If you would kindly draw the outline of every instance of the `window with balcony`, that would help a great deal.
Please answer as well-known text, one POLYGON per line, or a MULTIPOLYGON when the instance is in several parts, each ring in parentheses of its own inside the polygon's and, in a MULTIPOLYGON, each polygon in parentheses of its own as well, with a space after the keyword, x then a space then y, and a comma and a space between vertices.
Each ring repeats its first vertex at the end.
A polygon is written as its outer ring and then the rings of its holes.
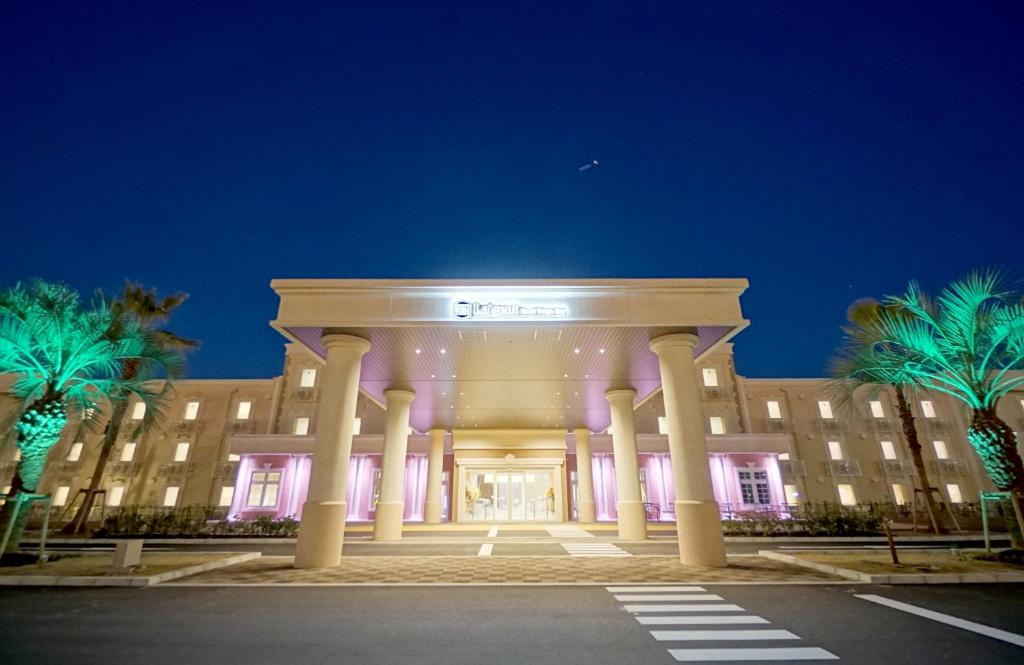
POLYGON ((200 405, 200 401, 189 401, 186 405, 183 419, 187 421, 193 421, 197 419, 200 405))
MULTIPOLYGON (((353 434, 356 435, 361 435, 361 417, 354 417, 353 434)), ((409 434, 412 435, 411 427, 409 434)))
POLYGON ((190 446, 190 442, 178 442, 176 446, 173 461, 176 462, 183 462, 187 461, 190 446))
POLYGON ((165 507, 173 507, 177 505, 178 497, 180 488, 177 486, 170 486, 166 487, 162 505, 165 507))
POLYGON ((57 487, 53 494, 52 501, 52 505, 57 506, 63 506, 66 504, 70 490, 70 486, 64 485, 57 487))
POLYGON ((718 416, 710 416, 709 421, 710 433, 714 435, 721 435, 726 434, 725 418, 718 416))
POLYGON ((907 494, 905 486, 900 483, 893 483, 891 487, 893 499, 896 505, 906 505, 907 501, 907 494))
POLYGON ((658 428, 658 433, 662 435, 668 435, 667 416, 660 416, 657 418, 658 428))
POLYGON ((936 413, 933 402, 929 400, 922 400, 920 403, 921 412, 924 418, 936 418, 936 413))
POLYGON ((146 404, 143 402, 136 402, 133 406, 131 414, 131 419, 134 421, 139 421, 144 419, 146 411, 146 404))
POLYGON ((837 484, 836 487, 840 502, 843 505, 849 506, 856 505, 857 501, 853 486, 850 484, 837 484))
POLYGON ((240 455, 232 453, 227 454, 227 461, 229 462, 233 462, 240 461, 240 455))
POLYGON ((947 483, 946 486, 947 493, 950 503, 959 504, 964 502, 962 492, 958 483, 947 483))
POLYGON ((818 400, 818 407, 820 418, 829 420, 834 418, 834 415, 831 403, 827 400, 818 400))
POLYGON ((828 441, 827 444, 829 456, 830 460, 844 460, 843 448, 841 442, 837 441, 828 441))
POLYGON ((932 443, 935 454, 937 459, 949 459, 949 453, 947 445, 945 441, 939 440, 934 440, 932 443))
POLYGON ((799 505, 800 494, 796 485, 790 484, 784 484, 784 491, 787 504, 792 506, 795 505, 799 505))
POLYGON ((897 456, 894 444, 892 441, 884 440, 880 442, 883 458, 887 460, 893 460, 897 459, 897 456))
POLYGON ((236 420, 246 420, 250 419, 252 403, 251 401, 240 401, 237 406, 236 413, 236 420))
POLYGON ((83 447, 83 443, 79 442, 74 442, 70 448, 67 457, 67 461, 72 462, 76 462, 80 460, 81 455, 83 447))
POLYGON ((235 486, 223 486, 220 491, 218 503, 218 507, 228 507, 232 504, 235 486))
POLYGON ((766 470, 761 469, 743 469, 737 471, 743 504, 758 505, 771 505, 771 498, 766 470))
POLYGON ((113 485, 111 488, 107 503, 108 507, 117 507, 121 505, 123 499, 124 489, 124 485, 113 485))
POLYGON ((882 402, 879 400, 870 400, 869 405, 870 411, 873 418, 885 418, 886 416, 884 408, 882 402))
POLYGON ((317 372, 316 368, 306 368, 302 370, 300 377, 300 388, 311 388, 315 387, 316 378, 317 372))
POLYGON ((719 383, 717 371, 715 368, 702 368, 703 385, 706 387, 718 387, 719 383))
POLYGON ((768 417, 771 419, 782 419, 782 414, 781 407, 779 402, 774 400, 770 400, 766 402, 768 417))
POLYGON ((120 460, 122 462, 130 462, 133 460, 136 449, 137 444, 134 442, 126 442, 123 447, 121 451, 120 460))
POLYGON ((249 492, 247 499, 247 506, 251 508, 271 508, 277 506, 282 476, 282 470, 262 470, 253 472, 250 478, 249 492))
POLYGON ((790 453, 786 452, 787 453, 779 453, 777 457, 778 460, 783 461, 789 461, 791 458, 790 453))
POLYGON ((298 417, 294 419, 293 428, 293 434, 295 435, 304 436, 308 434, 309 426, 309 417, 298 417))

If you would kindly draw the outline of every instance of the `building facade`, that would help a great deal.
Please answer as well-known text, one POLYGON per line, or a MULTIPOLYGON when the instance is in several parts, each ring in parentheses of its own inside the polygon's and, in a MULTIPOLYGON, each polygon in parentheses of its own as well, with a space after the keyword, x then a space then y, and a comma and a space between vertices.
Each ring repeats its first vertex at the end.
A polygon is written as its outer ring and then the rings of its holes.
MULTIPOLYGON (((744 280, 602 280, 485 282, 285 280, 272 283, 282 300, 275 326, 287 338, 282 375, 264 380, 185 380, 178 382, 159 426, 134 436, 144 406, 131 404, 104 476, 105 507, 216 505, 237 518, 308 516, 309 506, 327 502, 350 522, 374 522, 378 539, 400 538, 402 522, 501 522, 618 521, 625 537, 644 537, 641 521, 676 521, 681 510, 705 510, 705 503, 725 517, 763 511, 781 512, 805 502, 911 504, 919 487, 890 391, 865 389, 850 403, 835 400, 825 379, 749 379, 736 374, 731 338, 747 325, 738 308, 744 280)), ((919 395, 912 399, 931 480, 949 503, 976 502, 979 490, 991 488, 965 435, 967 422, 962 407, 946 395, 919 395)), ((102 435, 69 425, 61 443, 53 448, 41 490, 53 493, 55 506, 68 506, 89 482, 102 435)), ((1015 430, 1024 427, 1024 391, 1004 398, 999 413, 1015 430)), ((9 484, 18 453, 10 435, 0 450, 0 484, 9 484)), ((9 423, 20 407, 6 391, 2 407, 9 423)))

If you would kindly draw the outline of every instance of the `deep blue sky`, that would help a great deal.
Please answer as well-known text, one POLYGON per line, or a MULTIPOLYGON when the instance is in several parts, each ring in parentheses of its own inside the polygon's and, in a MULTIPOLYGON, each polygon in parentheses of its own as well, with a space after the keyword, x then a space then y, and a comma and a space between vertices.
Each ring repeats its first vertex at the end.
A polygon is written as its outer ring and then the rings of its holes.
POLYGON ((752 286, 742 302, 753 325, 737 338, 737 369, 748 376, 816 376, 823 371, 852 298, 896 292, 913 276, 934 288, 974 266, 1020 266, 1024 168, 1024 22, 1020 2, 926 4, 842 2, 674 2, 609 4, 592 1, 568 3, 360 3, 270 2, 264 3, 8 2, 0 10, 0 222, 4 231, 0 285, 35 275, 83 288, 116 289, 125 277, 192 294, 173 327, 205 343, 191 361, 192 376, 260 377, 280 372, 282 339, 267 326, 277 307, 268 283, 273 277, 749 277, 752 286), (601 166, 582 173, 576 167, 596 158, 601 166))

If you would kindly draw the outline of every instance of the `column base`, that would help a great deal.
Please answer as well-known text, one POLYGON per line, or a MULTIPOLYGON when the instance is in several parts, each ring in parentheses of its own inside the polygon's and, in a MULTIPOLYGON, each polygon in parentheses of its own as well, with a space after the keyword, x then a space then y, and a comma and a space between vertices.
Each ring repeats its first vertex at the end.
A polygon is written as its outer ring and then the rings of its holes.
POLYGON ((619 538, 625 540, 643 540, 647 539, 646 512, 642 502, 617 502, 618 524, 619 538))
POLYGON ((424 504, 424 524, 439 524, 441 521, 441 506, 440 502, 430 502, 424 504))
POLYGON ((378 502, 375 509, 374 532, 373 539, 381 541, 401 541, 404 509, 404 502, 378 502))
POLYGON ((716 501, 675 501, 677 535, 680 560, 685 565, 712 567, 723 567, 727 566, 724 538, 719 507, 716 501))
POLYGON ((295 568, 318 568, 340 566, 344 535, 345 521, 347 514, 347 503, 343 501, 339 502, 320 502, 308 501, 303 504, 302 518, 299 530, 294 563, 295 568))
POLYGON ((581 502, 578 503, 578 520, 582 523, 592 523, 596 521, 596 506, 594 502, 581 502))

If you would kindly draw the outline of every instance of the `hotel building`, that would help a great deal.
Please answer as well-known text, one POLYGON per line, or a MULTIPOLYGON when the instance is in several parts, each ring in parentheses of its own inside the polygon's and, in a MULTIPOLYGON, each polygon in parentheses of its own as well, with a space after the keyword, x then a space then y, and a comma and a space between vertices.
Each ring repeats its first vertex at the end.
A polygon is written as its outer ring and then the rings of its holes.
MULTIPOLYGON (((271 284, 281 300, 274 326, 286 340, 282 375, 260 380, 179 380, 160 425, 136 437, 132 434, 146 407, 131 403, 103 481, 105 507, 216 505, 238 518, 293 515, 303 521, 297 553, 299 566, 332 565, 341 554, 344 522, 373 522, 375 539, 399 539, 403 522, 617 522, 621 538, 643 539, 649 521, 676 521, 684 563, 724 564, 719 518, 761 512, 781 512, 804 501, 910 503, 919 487, 890 391, 865 389, 850 403, 837 404, 824 379, 749 379, 736 374, 732 338, 748 325, 740 310, 742 279, 660 279, 652 280, 439 281, 383 280, 276 280, 271 284)), ((949 503, 976 501, 980 490, 992 489, 966 437, 966 417, 959 403, 944 395, 920 394, 912 400, 931 482, 949 503)), ((89 483, 102 435, 69 428, 53 450, 42 486, 60 508, 89 483)), ((1024 393, 1016 391, 1001 401, 1000 414, 1016 431, 1024 427, 1024 393)), ((0 450, 0 484, 9 484, 18 455, 11 436, 0 450)), ((5 390, 3 417, 16 415, 18 405, 5 390)))

